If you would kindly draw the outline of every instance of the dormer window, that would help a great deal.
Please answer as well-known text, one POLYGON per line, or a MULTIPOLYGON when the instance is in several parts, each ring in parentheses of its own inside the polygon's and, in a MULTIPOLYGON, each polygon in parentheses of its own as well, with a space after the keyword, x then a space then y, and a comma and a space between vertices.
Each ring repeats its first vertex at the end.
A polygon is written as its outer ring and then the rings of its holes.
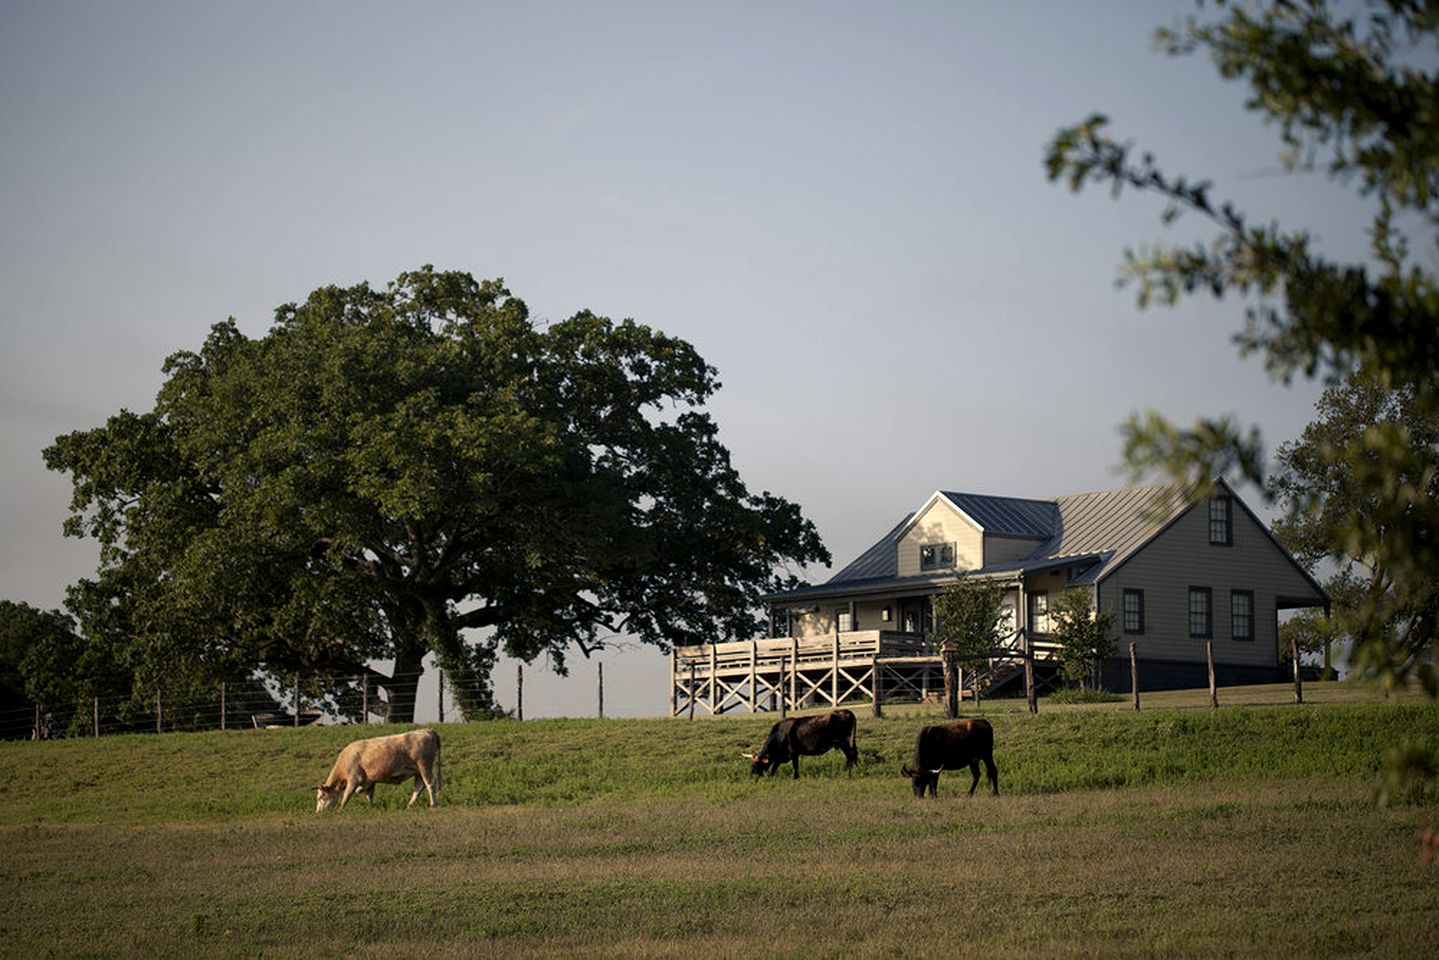
POLYGON ((1209 504, 1209 544, 1214 545, 1232 545, 1232 498, 1225 496, 1218 496, 1210 499, 1209 504))
POLYGON ((925 544, 920 546, 920 567, 921 571, 948 569, 955 567, 956 547, 954 542, 947 543, 925 544))

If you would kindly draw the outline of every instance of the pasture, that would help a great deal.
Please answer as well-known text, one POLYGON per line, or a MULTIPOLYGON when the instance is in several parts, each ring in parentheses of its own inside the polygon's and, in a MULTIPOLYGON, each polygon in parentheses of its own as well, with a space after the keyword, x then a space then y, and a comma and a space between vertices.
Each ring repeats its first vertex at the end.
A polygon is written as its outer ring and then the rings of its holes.
POLYGON ((1220 711, 1149 700, 1140 714, 1119 703, 1043 710, 1036 718, 1001 702, 981 708, 994 725, 1002 796, 964 799, 968 773, 943 775, 937 801, 916 801, 898 770, 924 717, 895 709, 877 721, 858 708, 860 767, 847 776, 840 753, 801 760, 801 779, 752 779, 738 753, 757 747, 774 716, 696 720, 545 720, 441 726, 445 790, 441 808, 403 810, 409 786, 379 786, 375 804, 315 815, 313 790, 345 742, 386 728, 320 727, 0 744, 0 956, 645 956, 1421 956, 1439 942, 1439 866, 1419 864, 1416 831, 1439 816, 1433 806, 1377 807, 1373 798, 1384 748, 1404 737, 1439 738, 1439 707, 1421 702, 1385 702, 1348 685, 1329 685, 1307 705, 1267 705, 1264 696, 1222 691, 1220 711))

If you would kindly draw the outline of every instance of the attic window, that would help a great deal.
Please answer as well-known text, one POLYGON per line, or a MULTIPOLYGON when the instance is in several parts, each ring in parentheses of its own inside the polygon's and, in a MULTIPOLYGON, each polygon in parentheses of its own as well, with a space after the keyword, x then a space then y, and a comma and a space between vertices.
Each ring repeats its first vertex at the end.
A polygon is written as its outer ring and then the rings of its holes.
POLYGON ((920 567, 922 571, 953 568, 955 565, 956 547, 955 543, 924 544, 920 546, 920 567))
POLYGON ((1216 496, 1209 501, 1209 543, 1213 545, 1232 545, 1232 499, 1227 496, 1216 496))

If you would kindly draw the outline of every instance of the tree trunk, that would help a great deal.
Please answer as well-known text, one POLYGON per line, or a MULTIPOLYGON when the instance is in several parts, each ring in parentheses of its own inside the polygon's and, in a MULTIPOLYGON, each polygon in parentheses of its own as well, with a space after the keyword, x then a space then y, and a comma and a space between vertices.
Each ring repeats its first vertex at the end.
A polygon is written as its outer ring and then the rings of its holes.
POLYGON ((483 642, 475 645, 466 645, 444 604, 437 603, 426 607, 426 631, 433 651, 440 666, 451 678, 450 690, 452 698, 467 721, 481 718, 496 707, 491 676, 496 659, 495 644, 483 642))

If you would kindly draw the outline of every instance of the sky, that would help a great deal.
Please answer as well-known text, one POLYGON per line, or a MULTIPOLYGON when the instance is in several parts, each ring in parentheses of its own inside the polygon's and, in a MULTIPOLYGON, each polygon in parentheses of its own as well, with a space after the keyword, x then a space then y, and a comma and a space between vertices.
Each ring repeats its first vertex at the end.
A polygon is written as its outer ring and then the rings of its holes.
MULTIPOLYGON (((1040 498, 1123 486, 1118 426, 1131 412, 1155 409, 1183 423, 1226 412, 1260 426, 1272 449, 1312 420, 1316 384, 1277 385, 1229 342, 1244 320, 1240 301, 1200 299, 1145 312, 1116 280, 1125 247, 1209 237, 1197 221, 1162 227, 1154 200, 1049 184, 1041 161, 1055 131, 1099 111, 1171 172, 1206 177, 1254 218, 1310 229, 1323 253, 1362 257, 1364 207, 1321 177, 1282 175, 1277 134, 1244 110, 1245 89, 1221 80, 1205 57, 1171 58, 1155 50, 1151 34, 1193 8, 1170 0, 907 2, 252 2, 0 0, 0 598, 59 608, 66 585, 95 571, 95 544, 62 537, 70 480, 45 470, 40 453, 56 437, 153 404, 166 355, 199 346, 211 325, 233 315, 246 335, 263 337, 277 308, 327 284, 383 283, 423 263, 503 280, 542 323, 586 310, 643 323, 692 342, 724 384, 707 408, 747 485, 797 502, 822 535, 838 570, 937 489, 1040 498)), ((668 711, 667 657, 648 647, 605 652, 606 715, 661 715, 668 711)), ((586 715, 595 711, 595 663, 574 657, 569 679, 525 668, 525 716, 586 715)), ((495 692, 513 707, 515 664, 501 661, 495 692)))

